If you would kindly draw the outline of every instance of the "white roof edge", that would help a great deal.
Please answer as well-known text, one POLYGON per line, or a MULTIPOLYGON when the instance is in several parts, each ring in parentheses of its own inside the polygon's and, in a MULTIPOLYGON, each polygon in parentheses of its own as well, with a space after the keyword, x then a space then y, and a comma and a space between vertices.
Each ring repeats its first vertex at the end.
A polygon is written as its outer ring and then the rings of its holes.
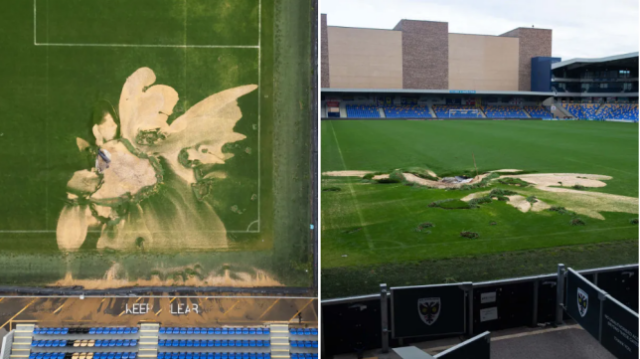
POLYGON ((464 90, 456 90, 442 89, 438 90, 428 89, 369 89, 347 88, 321 88, 321 92, 330 93, 378 93, 401 94, 443 94, 466 95, 512 95, 535 96, 553 96, 554 92, 519 91, 486 91, 464 90))
POLYGON ((632 52, 629 53, 599 58, 576 58, 564 61, 559 62, 552 64, 552 69, 563 67, 573 64, 578 63, 596 63, 612 61, 625 59, 629 58, 638 57, 640 52, 632 52))

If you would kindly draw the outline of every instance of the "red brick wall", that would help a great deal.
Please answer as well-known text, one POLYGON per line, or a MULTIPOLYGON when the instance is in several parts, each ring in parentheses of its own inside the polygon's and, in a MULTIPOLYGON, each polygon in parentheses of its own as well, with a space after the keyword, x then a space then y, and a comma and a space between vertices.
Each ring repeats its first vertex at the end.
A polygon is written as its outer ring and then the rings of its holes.
POLYGON ((519 91, 531 91, 531 58, 539 56, 551 56, 552 48, 552 30, 531 28, 518 28, 501 35, 505 37, 519 37, 519 91))
POLYGON ((328 33, 327 28, 327 15, 322 13, 321 18, 321 88, 329 88, 330 86, 329 59, 328 33))
POLYGON ((448 89, 448 23, 444 22, 416 21, 412 20, 401 20, 394 29, 402 32, 403 89, 448 89))

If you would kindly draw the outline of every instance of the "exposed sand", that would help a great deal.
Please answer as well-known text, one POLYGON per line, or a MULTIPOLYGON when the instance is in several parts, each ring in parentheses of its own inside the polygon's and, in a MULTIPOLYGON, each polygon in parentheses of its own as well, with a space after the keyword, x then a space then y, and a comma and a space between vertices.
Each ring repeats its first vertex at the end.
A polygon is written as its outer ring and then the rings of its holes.
POLYGON ((513 173, 522 172, 522 170, 516 169, 502 169, 498 170, 490 171, 488 172, 505 173, 513 173))
MULTIPOLYGON (((283 286, 283 284, 277 281, 264 271, 256 270, 254 276, 244 272, 234 272, 232 279, 230 270, 225 270, 224 274, 218 275, 212 272, 207 276, 202 279, 195 276, 190 277, 186 280, 178 280, 170 279, 162 280, 157 276, 153 276, 149 279, 145 279, 127 280, 125 271, 120 264, 116 263, 105 273, 105 276, 101 279, 74 279, 70 272, 66 273, 65 278, 50 284, 50 286, 60 287, 61 286, 81 286, 85 289, 89 290, 94 289, 105 289, 136 286, 142 287, 147 286, 184 286, 197 287, 208 286, 231 287, 268 287, 283 286)), ((180 271, 180 268, 172 268, 170 271, 163 267, 162 272, 170 273, 180 271)), ((160 268, 154 268, 156 271, 160 268)))
POLYGON ((110 141, 114 139, 117 132, 118 127, 110 114, 106 113, 103 119, 100 123, 93 126, 92 131, 96 139, 96 144, 101 147, 103 143, 110 141))
POLYGON ((172 170, 189 183, 195 183, 193 170, 184 168, 178 161, 178 155, 183 148, 192 147, 201 149, 206 149, 206 153, 199 152, 198 159, 204 164, 222 164, 230 156, 222 152, 222 147, 227 143, 237 142, 246 138, 244 134, 236 133, 233 129, 242 116, 240 109, 237 103, 237 99, 255 90, 257 85, 245 85, 220 92, 208 97, 191 107, 186 113, 175 120, 165 131, 166 139, 152 146, 140 146, 150 153, 154 153, 166 158, 172 170))
MULTIPOLYGON (((329 171, 321 173, 323 176, 340 177, 362 177, 369 173, 374 172, 372 171, 347 170, 349 171, 329 171)), ((374 179, 384 179, 390 176, 387 174, 383 174, 381 175, 377 175, 372 178, 374 179)), ((426 170, 428 174, 433 177, 437 177, 436 173, 430 170, 426 170)))
POLYGON ((90 146, 89 142, 81 138, 76 138, 76 143, 78 147, 78 148, 81 152, 90 147, 90 146))
POLYGON ((258 85, 246 85, 226 90, 210 96, 194 105, 184 114, 168 125, 167 120, 178 100, 178 94, 173 88, 163 85, 153 85, 157 78, 150 68, 140 68, 128 78, 123 88, 120 99, 121 132, 123 137, 135 145, 135 137, 140 130, 151 130, 158 129, 166 138, 152 145, 136 145, 148 154, 158 155, 166 158, 172 170, 189 183, 196 183, 192 169, 183 167, 178 161, 179 152, 185 148, 197 148, 204 151, 189 151, 189 158, 193 160, 195 155, 202 164, 222 164, 230 156, 222 152, 222 147, 226 144, 246 139, 245 135, 232 131, 242 114, 237 103, 237 99, 255 90, 258 85))
POLYGON ((549 204, 539 199, 532 205, 532 211, 535 212, 539 212, 547 209, 551 207, 549 204))
POLYGON ((490 192, 491 191, 481 191, 483 192, 478 192, 470 194, 462 198, 461 200, 467 202, 473 199, 487 196, 490 192))
POLYGON ((80 248, 86 237, 90 225, 98 224, 96 223, 98 222, 92 215, 88 205, 66 205, 63 209, 57 223, 56 236, 58 247, 63 250, 76 250, 80 248))
POLYGON ((122 143, 118 141, 111 141, 101 146, 110 152, 112 157, 110 167, 104 170, 102 185, 91 197, 95 199, 99 199, 116 198, 127 193, 135 194, 143 188, 157 183, 156 173, 148 160, 140 158, 130 153, 122 143))
POLYGON ((107 206, 95 205, 94 208, 98 215, 105 218, 109 218, 113 219, 117 218, 117 213, 113 211, 112 212, 112 208, 107 206), (113 218, 112 216, 113 213, 113 218))
POLYGON ((414 175, 410 173, 403 173, 403 174, 408 182, 417 183, 417 184, 433 188, 442 189, 460 188, 465 185, 473 184, 481 181, 488 174, 484 174, 474 177, 471 182, 465 183, 447 183, 429 180, 414 175))
POLYGON ((546 190, 545 187, 556 186, 570 187, 576 185, 581 185, 587 187, 604 187, 607 185, 601 180, 608 180, 612 179, 612 176, 585 174, 556 173, 547 173, 543 174, 536 174, 514 175, 502 176, 499 178, 505 178, 509 177, 513 178, 517 178, 536 185, 536 188, 546 190))
POLYGON ((173 88, 163 85, 159 85, 151 86, 156 82, 156 77, 154 73, 151 69, 145 67, 139 69, 127 78, 122 90, 119 103, 119 112, 121 124, 121 135, 132 143, 135 143, 135 137, 140 130, 148 130, 159 129, 163 132, 168 128, 167 121, 168 116, 172 114, 175 106, 179 98, 177 93, 173 88))
POLYGON ((518 195, 512 195, 506 197, 510 200, 506 202, 512 206, 524 213, 528 212, 531 208, 531 203, 528 202, 524 196, 518 195))
POLYGON ((323 176, 340 177, 362 177, 367 174, 373 172, 371 171, 329 171, 327 172, 323 172, 322 174, 323 176))
POLYGON ((76 193, 89 194, 95 192, 97 187, 100 183, 100 179, 99 175, 94 172, 86 170, 81 170, 74 173, 72 178, 68 181, 67 185, 67 189, 72 192, 76 193))

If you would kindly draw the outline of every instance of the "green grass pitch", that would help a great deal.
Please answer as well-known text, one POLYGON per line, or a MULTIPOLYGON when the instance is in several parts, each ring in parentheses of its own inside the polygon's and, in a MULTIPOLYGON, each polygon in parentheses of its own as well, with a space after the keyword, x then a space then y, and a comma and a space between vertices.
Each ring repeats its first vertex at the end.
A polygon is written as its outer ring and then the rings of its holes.
MULTIPOLYGON (((636 213, 602 212, 605 221, 581 216, 587 224, 583 226, 571 226, 571 216, 548 211, 523 213, 504 202, 494 201, 474 209, 447 209, 428 207, 429 203, 445 199, 460 199, 472 193, 497 188, 513 190, 525 196, 534 195, 552 205, 569 206, 543 191, 498 184, 485 188, 469 190, 445 190, 411 186, 400 183, 377 184, 354 177, 323 177, 321 197, 322 269, 323 296, 333 297, 374 292, 378 283, 385 282, 391 285, 438 283, 453 280, 483 280, 552 272, 556 264, 565 260, 576 268, 637 262, 638 226, 629 222, 638 217, 636 213), (481 234, 477 239, 462 238, 460 231, 472 231, 481 234), (432 222, 434 227, 420 231, 416 228, 423 222, 432 222)), ((322 143, 321 171, 363 170, 389 172, 397 168, 419 167, 431 169, 437 174, 474 171, 473 155, 480 172, 501 169, 520 169, 528 172, 600 174, 613 177, 605 187, 587 190, 638 198, 638 124, 592 122, 520 121, 340 121, 322 121, 321 127, 322 143)))
MULTIPOLYGON (((314 15, 309 3, 290 0, 16 0, 0 5, 0 35, 3 39, 0 63, 0 117, 0 190, 0 285, 47 286, 70 275, 77 279, 123 278, 132 282, 157 278, 177 284, 190 282, 199 285, 223 285, 210 279, 227 277, 227 283, 310 287, 312 283, 310 239, 309 176, 310 123, 308 119, 311 76, 311 26, 314 15), (216 213, 226 230, 227 246, 219 250, 202 251, 188 246, 189 228, 171 237, 172 247, 158 252, 139 245, 134 251, 98 250, 104 229, 90 230, 78 251, 64 253, 56 242, 57 221, 68 200, 66 186, 74 172, 91 168, 95 159, 77 150, 76 137, 95 143, 93 131, 96 105, 108 103, 118 115, 121 92, 128 77, 143 66, 154 70, 157 84, 173 87, 180 97, 166 123, 170 124, 204 99, 222 91, 244 85, 257 85, 257 89, 237 99, 242 116, 232 129, 245 138, 222 145, 224 163, 199 165, 198 174, 215 173, 206 181, 208 196, 184 199, 195 208, 207 208, 216 213), (260 283, 255 279, 263 275, 269 279, 260 283)), ((162 200, 151 198, 159 222, 182 214, 180 208, 163 207, 162 200)), ((171 174, 156 188, 159 193, 170 187, 171 174)), ((198 227, 200 237, 210 235, 198 227)), ((164 159, 159 159, 165 171, 168 167, 164 159)), ((134 210, 130 204, 122 213, 134 210)))

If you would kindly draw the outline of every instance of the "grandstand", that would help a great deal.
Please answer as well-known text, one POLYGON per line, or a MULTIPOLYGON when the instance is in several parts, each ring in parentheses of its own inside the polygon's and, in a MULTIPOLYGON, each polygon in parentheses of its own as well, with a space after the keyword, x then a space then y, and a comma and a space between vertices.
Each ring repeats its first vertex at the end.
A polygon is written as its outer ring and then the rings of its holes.
POLYGON ((528 113, 531 118, 551 119, 555 118, 554 117, 550 110, 543 106, 523 106, 523 110, 528 113))
POLYGON ((240 327, 236 326, 198 327, 165 327, 158 323, 143 323, 134 327, 41 327, 36 324, 18 324, 15 330, 11 331, 4 341, 3 352, 9 355, 2 358, 57 359, 135 359, 139 357, 150 357, 160 359, 265 359, 278 358, 301 359, 318 359, 318 327, 313 327, 282 324, 267 324, 259 326, 240 327))
POLYGON ((523 108, 518 106, 497 106, 485 106, 484 109, 487 118, 529 118, 529 116, 523 108))
POLYGON ((326 15, 322 15, 321 43, 324 49, 321 60, 322 78, 321 110, 324 118, 341 119, 464 119, 565 119, 623 121, 638 121, 638 52, 593 59, 572 59, 564 61, 551 55, 553 30, 521 27, 497 36, 448 33, 447 22, 402 20, 391 30, 328 26, 326 15), (427 63, 414 59, 421 59, 425 53, 439 53, 427 63))
POLYGON ((408 106, 388 106, 384 108, 385 117, 388 118, 433 118, 429 107, 425 106, 408 106))

